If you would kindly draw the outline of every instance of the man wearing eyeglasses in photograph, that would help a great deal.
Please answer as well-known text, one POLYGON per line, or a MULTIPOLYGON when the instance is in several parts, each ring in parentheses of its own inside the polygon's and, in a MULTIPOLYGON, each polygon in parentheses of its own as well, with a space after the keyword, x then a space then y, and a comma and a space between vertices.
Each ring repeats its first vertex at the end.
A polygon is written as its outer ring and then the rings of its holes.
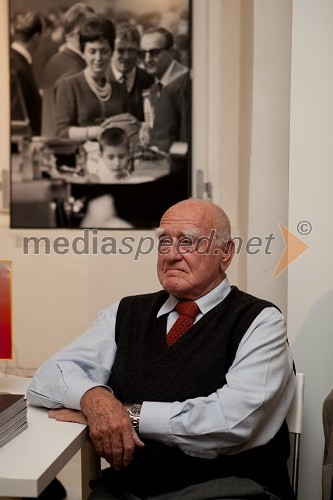
POLYGON ((120 82, 125 86, 129 96, 131 112, 140 122, 144 121, 143 104, 142 92, 150 87, 154 82, 154 77, 141 68, 137 66, 138 56, 140 49, 140 35, 138 30, 133 24, 126 22, 121 22, 116 24, 116 31, 115 48, 112 57, 108 75, 110 79, 120 82))
POLYGON ((146 72, 154 77, 155 81, 146 94, 144 102, 145 120, 152 129, 156 112, 159 103, 159 99, 163 90, 166 86, 184 73, 188 72, 188 68, 176 60, 173 53, 174 39, 172 33, 161 27, 147 29, 143 34, 141 38, 141 51, 140 53, 146 72))

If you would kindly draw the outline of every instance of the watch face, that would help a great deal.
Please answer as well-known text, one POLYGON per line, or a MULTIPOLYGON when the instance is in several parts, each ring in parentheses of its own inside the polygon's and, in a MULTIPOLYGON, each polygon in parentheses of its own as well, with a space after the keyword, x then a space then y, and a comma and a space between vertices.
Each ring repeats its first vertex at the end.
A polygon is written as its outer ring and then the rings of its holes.
POLYGON ((134 404, 130 409, 130 411, 131 415, 135 416, 139 416, 141 411, 141 405, 139 404, 134 404))

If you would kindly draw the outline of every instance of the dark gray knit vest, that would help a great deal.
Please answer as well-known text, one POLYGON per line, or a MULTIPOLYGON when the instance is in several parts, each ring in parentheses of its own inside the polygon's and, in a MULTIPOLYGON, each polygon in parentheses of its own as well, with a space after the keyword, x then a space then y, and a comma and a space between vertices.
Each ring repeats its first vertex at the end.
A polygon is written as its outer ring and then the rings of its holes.
MULTIPOLYGON (((272 304, 240 291, 234 286, 228 296, 199 320, 172 347, 166 344, 166 327, 167 315, 156 318, 158 312, 169 295, 163 291, 151 294, 123 298, 117 311, 116 331, 117 350, 109 383, 117 398, 124 403, 139 403, 145 401, 174 402, 211 394, 226 383, 225 376, 233 361, 240 341, 252 322, 262 310, 272 304)), ((218 477, 229 476, 248 477, 258 482, 285 500, 292 498, 286 466, 286 460, 289 454, 288 428, 284 425, 270 443, 235 455, 220 456, 215 459, 201 459, 188 456, 175 447, 169 447, 151 440, 145 440, 146 448, 136 450, 135 457, 130 467, 119 473, 111 472, 112 480, 124 481, 127 487, 141 496, 157 494, 178 489, 218 477)))

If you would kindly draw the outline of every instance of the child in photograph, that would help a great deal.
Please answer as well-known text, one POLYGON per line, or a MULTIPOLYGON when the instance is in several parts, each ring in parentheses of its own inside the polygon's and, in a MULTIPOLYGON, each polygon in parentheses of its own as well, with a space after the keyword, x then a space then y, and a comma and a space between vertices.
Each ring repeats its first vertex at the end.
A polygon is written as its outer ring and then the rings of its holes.
POLYGON ((129 139, 126 133, 123 129, 116 127, 105 129, 99 138, 100 156, 98 166, 97 175, 101 183, 113 183, 121 180, 125 180, 131 176, 132 166, 132 160, 129 139))

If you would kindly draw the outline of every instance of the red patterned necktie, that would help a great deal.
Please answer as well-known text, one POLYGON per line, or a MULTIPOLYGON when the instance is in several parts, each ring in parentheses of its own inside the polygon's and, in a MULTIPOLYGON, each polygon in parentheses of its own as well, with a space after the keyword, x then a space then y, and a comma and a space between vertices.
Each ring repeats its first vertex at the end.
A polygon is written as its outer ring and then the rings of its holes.
POLYGON ((199 307, 197 305, 194 301, 181 301, 176 304, 176 309, 179 314, 178 318, 170 330, 167 334, 167 343, 169 346, 176 342, 193 324, 197 315, 199 311, 199 307))

